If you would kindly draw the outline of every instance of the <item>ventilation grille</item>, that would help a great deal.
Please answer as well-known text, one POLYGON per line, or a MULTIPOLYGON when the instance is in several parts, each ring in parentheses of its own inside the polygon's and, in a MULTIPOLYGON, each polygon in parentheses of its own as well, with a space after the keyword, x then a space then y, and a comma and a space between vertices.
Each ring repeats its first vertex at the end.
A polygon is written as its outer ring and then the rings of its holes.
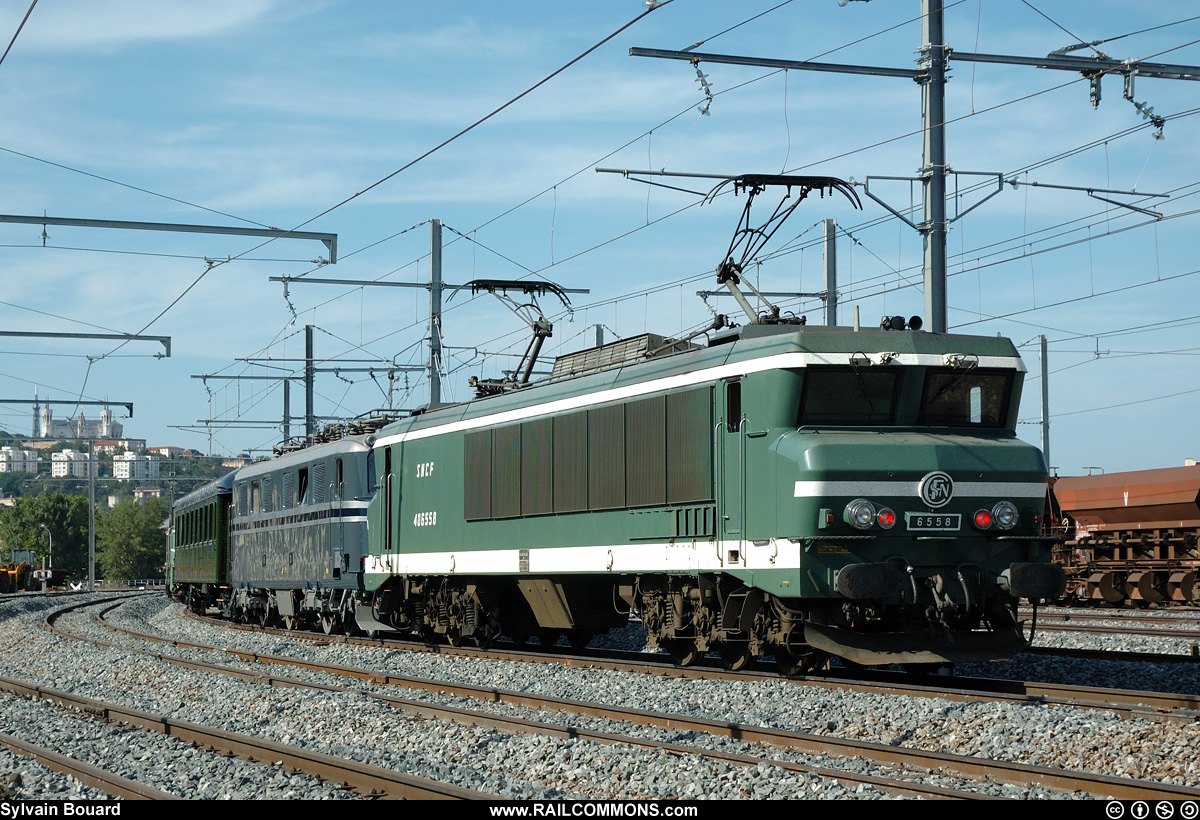
POLYGON ((653 334, 644 334, 594 348, 557 357, 549 381, 574 377, 617 367, 655 357, 662 357, 703 348, 699 345, 653 334))

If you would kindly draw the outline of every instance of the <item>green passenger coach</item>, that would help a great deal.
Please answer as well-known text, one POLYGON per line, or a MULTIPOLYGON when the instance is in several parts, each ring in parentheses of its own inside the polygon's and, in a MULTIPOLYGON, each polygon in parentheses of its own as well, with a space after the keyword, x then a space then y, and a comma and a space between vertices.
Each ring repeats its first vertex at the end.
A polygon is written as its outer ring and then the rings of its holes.
POLYGON ((194 491, 176 501, 172 507, 169 535, 171 554, 168 558, 169 584, 171 591, 182 599, 194 611, 203 614, 209 606, 221 606, 227 598, 229 587, 230 535, 230 504, 234 474, 229 474, 194 491))
POLYGON ((373 449, 375 493, 368 508, 369 553, 365 556, 358 624, 369 629, 403 629, 486 644, 499 636, 584 639, 638 617, 651 641, 685 665, 714 650, 734 669, 768 654, 789 674, 818 666, 831 654, 859 663, 936 663, 1009 657, 1025 645, 1016 621, 1017 600, 1055 597, 1064 581, 1039 527, 1047 485, 1042 453, 1014 435, 1024 370, 1013 344, 1004 338, 753 323, 718 334, 705 347, 647 335, 559 358, 548 380, 459 405, 437 407, 382 428, 373 449))

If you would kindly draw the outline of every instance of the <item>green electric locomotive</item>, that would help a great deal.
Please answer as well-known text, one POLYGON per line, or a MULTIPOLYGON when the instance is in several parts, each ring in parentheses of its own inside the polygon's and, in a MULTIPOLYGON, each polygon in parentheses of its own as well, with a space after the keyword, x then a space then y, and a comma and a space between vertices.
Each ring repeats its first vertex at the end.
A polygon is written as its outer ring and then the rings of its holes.
MULTIPOLYGON (((921 332, 919 322, 886 317, 878 329, 811 327, 773 306, 741 276, 763 244, 810 191, 837 192, 858 203, 851 186, 835 178, 749 175, 725 181, 747 195, 743 219, 716 276, 751 319, 738 329, 719 316, 709 330, 678 341, 648 334, 560 357, 548 379, 528 381, 551 323, 523 312, 540 295, 565 293, 547 282, 478 280, 469 287, 499 294, 519 289, 533 301, 509 305, 528 322, 535 335, 513 381, 473 381, 480 395, 471 402, 431 407, 367 434, 316 446, 241 470, 213 503, 232 507, 226 564, 198 568, 191 590, 216 571, 223 572, 232 617, 290 625, 319 622, 325 630, 407 631, 456 644, 469 639, 486 646, 498 638, 581 641, 639 618, 649 641, 685 666, 714 651, 734 670, 771 655, 788 675, 819 667, 830 655, 858 664, 937 664, 1006 658, 1027 646, 1017 619, 1017 601, 1057 598, 1066 582, 1040 525, 1048 486, 1043 455, 1014 435, 1025 369, 1009 339, 921 332), (800 194, 757 229, 749 228, 750 201, 770 185, 800 194), (769 310, 759 316, 737 285, 748 287, 769 310)), ((182 544, 176 537, 175 567, 184 572, 182 544)))
POLYGON ((557 359, 553 374, 541 383, 430 411, 383 427, 373 448, 377 491, 368 508, 369 549, 362 577, 371 608, 360 606, 358 624, 488 643, 500 636, 582 639, 639 617, 651 641, 685 665, 712 650, 737 669, 759 655, 772 655, 789 674, 818 666, 830 654, 857 663, 942 663, 1006 658, 1025 646, 1016 618, 1017 600, 1055 597, 1065 581, 1039 525, 1047 486, 1042 452, 1014 435, 1024 369, 1013 343, 1003 338, 781 324, 752 324, 714 334, 706 347, 647 335, 557 359))

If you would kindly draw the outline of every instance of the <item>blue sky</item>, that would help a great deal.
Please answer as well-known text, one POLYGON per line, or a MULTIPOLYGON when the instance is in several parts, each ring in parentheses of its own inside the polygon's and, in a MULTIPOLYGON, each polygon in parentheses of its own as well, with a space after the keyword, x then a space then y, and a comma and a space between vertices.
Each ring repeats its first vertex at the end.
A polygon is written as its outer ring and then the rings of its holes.
MULTIPOLYGON (((920 40, 918 0, 803 0, 758 2, 675 1, 658 9, 509 108, 428 157, 337 208, 538 82, 645 11, 640 2, 272 2, 265 0, 106 3, 41 0, 0 67, 0 214, 306 229, 338 234, 339 262, 318 268, 321 243, 238 237, 71 228, 39 225, 0 224, 0 327, 10 330, 141 333, 172 337, 170 359, 154 343, 0 338, 0 397, 133 401, 130 436, 218 453, 270 448, 280 431, 225 423, 280 418, 283 393, 276 381, 199 380, 194 374, 265 375, 300 367, 306 325, 313 325, 320 366, 348 369, 318 375, 316 413, 348 417, 388 404, 387 364, 422 365, 428 298, 424 290, 293 284, 286 295, 272 276, 427 282, 430 218, 445 221, 445 281, 535 276, 591 293, 573 295, 571 317, 545 302, 556 323, 549 353, 580 350, 603 324, 606 337, 691 332, 711 316, 695 292, 708 289, 740 215, 741 199, 701 197, 594 172, 599 167, 725 174, 791 172, 853 178, 914 176, 921 161, 919 88, 908 80, 704 64, 713 97, 706 117, 695 69, 686 63, 627 56, 631 46, 697 51, 911 68, 920 40)), ((1079 74, 955 61, 947 91, 949 165, 1043 186, 1010 186, 954 223, 948 240, 950 331, 1012 337, 1036 377, 1038 335, 1050 339, 1051 464, 1063 474, 1175 466, 1200 452, 1191 410, 1200 398, 1200 263, 1194 250, 1200 185, 1200 83, 1140 78, 1133 97, 1169 118, 1160 141, 1111 77, 1095 110, 1079 74), (1118 198, 1157 208, 1161 220, 1048 184, 1171 194, 1167 199, 1118 198)), ((1083 39, 1113 57, 1200 66, 1200 22, 1191 3, 961 1, 946 3, 947 41, 957 51, 1040 56, 1083 39)), ((758 271, 764 290, 813 291, 821 284, 820 219, 838 220, 841 322, 923 312, 920 236, 868 199, 863 212, 828 197, 803 204, 777 236, 758 271)), ((492 377, 525 349, 526 327, 496 300, 460 293, 447 303, 443 335, 451 350, 444 394, 466 400, 468 375, 492 377)), ((426 381, 413 371, 391 383, 391 405, 410 408, 428 401, 426 381)), ((1037 444, 1040 381, 1028 380, 1018 433, 1037 444)), ((920 203, 920 190, 904 182, 875 181, 871 190, 899 209, 920 203)), ((25 0, 0 5, 0 38, 6 46, 29 6, 25 0)), ((0 428, 29 434, 30 407, 0 404, 0 428)), ((974 205, 979 176, 951 179, 954 207, 974 205)), ((785 304, 820 321, 819 302, 785 304)), ((304 412, 300 385, 292 389, 292 413, 304 412)), ((712 305, 733 314, 730 299, 712 305)))

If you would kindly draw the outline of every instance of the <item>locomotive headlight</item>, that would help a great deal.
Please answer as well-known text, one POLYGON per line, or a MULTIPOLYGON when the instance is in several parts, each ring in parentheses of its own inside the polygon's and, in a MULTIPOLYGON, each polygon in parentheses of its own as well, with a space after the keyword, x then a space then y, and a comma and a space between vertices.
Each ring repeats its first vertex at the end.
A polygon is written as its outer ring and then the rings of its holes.
POLYGON ((867 529, 873 525, 876 519, 876 510, 873 504, 863 499, 853 501, 847 506, 844 517, 846 522, 859 529, 867 529))
POLYGON ((1000 501, 992 508, 992 515, 997 527, 1005 530, 1010 529, 1016 525, 1018 521, 1018 512, 1014 504, 1008 501, 1000 501))

